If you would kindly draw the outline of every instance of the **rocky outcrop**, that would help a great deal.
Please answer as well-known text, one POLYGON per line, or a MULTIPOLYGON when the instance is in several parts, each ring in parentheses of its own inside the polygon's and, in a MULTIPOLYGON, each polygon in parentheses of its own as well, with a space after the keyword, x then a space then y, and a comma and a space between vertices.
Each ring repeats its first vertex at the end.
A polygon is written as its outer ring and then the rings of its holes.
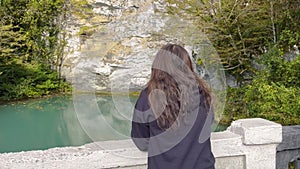
MULTIPOLYGON (((165 11, 166 10, 163 0, 118 0, 113 0, 109 1, 105 0, 90 1, 95 17, 84 21, 80 20, 77 24, 77 33, 80 26, 85 24, 92 26, 95 31, 91 36, 84 38, 84 42, 77 36, 73 36, 69 41, 71 51, 64 62, 63 73, 72 83, 75 90, 84 91, 108 91, 125 92, 139 90, 145 85, 149 78, 153 59, 155 55, 161 46, 169 42, 177 43, 186 47, 189 51, 191 55, 200 53, 196 50, 204 50, 201 48, 193 46, 194 40, 205 39, 201 32, 197 32, 197 28, 187 21, 175 16, 168 15, 165 11)), ((210 65, 211 71, 216 72, 217 67, 210 65)), ((73 35, 76 35, 75 27, 73 23, 73 35)), ((205 59, 212 56, 210 51, 205 59)), ((204 72, 203 76, 210 73, 204 72)), ((204 54, 206 52, 200 51, 204 54)))
POLYGON ((153 38, 152 34, 161 30, 164 25, 164 20, 159 16, 154 13, 153 3, 151 2, 136 0, 110 1, 104 0, 96 0, 90 2, 95 18, 102 18, 104 22, 92 23, 97 26, 95 33, 91 36, 85 39, 83 44, 78 34, 80 26, 91 25, 90 21, 86 21, 78 20, 77 24, 72 23, 69 28, 73 36, 67 41, 70 47, 68 55, 64 62, 63 69, 63 75, 79 90, 111 90, 111 88, 124 90, 141 88, 147 81, 149 77, 152 59, 158 46, 165 42, 153 38))
POLYGON ((140 89, 146 83, 150 73, 151 63, 157 47, 163 43, 161 39, 153 39, 152 34, 161 30, 164 25, 164 20, 159 16, 154 13, 153 3, 151 2, 136 0, 115 0, 110 1, 104 0, 89 1, 94 13, 94 18, 103 18, 97 22, 89 20, 84 21, 79 20, 75 23, 71 23, 69 29, 73 36, 68 41, 70 51, 64 62, 63 69, 63 74, 68 80, 72 82, 76 89, 85 91, 90 90, 112 90, 112 89, 125 91, 128 90, 140 89), (84 43, 81 42, 83 38, 77 35, 81 26, 96 26, 96 32, 91 36, 85 39, 84 43))

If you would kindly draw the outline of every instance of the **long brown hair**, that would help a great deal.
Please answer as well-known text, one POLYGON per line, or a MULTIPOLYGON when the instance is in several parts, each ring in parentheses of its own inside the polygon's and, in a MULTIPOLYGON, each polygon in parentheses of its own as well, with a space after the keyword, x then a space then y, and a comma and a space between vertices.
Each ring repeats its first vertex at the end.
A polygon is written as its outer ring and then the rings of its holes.
POLYGON ((201 94, 204 98, 204 105, 209 107, 211 103, 211 93, 209 88, 205 82, 197 76, 193 69, 192 63, 188 53, 184 48, 179 45, 173 44, 167 44, 160 49, 157 54, 153 62, 150 80, 147 85, 148 89, 148 98, 150 106, 154 113, 157 119, 158 126, 162 129, 167 129, 170 127, 179 127, 179 116, 184 117, 188 112, 189 102, 193 102, 191 95, 192 95, 190 88, 196 83, 197 91, 200 87, 201 94))

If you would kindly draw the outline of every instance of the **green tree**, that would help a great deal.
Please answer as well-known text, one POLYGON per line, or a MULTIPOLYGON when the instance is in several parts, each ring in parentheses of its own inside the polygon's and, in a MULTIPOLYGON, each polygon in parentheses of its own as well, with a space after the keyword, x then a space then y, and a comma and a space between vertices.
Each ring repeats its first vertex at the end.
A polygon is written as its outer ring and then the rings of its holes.
POLYGON ((292 61, 287 61, 283 56, 283 51, 276 47, 272 47, 267 53, 263 55, 262 59, 262 63, 267 67, 260 71, 253 81, 252 84, 247 86, 247 90, 245 94, 245 102, 247 106, 247 110, 250 117, 260 117, 275 121, 285 125, 300 124, 300 84, 299 80, 300 76, 300 54, 292 61))
POLYGON ((2 0, 0 4, 0 41, 0 77, 1 81, 0 86, 0 99, 9 99, 29 97, 34 97, 57 92, 66 87, 66 83, 61 81, 59 67, 62 63, 64 55, 64 47, 66 43, 65 39, 66 35, 65 29, 66 25, 66 15, 68 8, 68 0, 21 0, 17 1, 13 0, 2 0), (54 67, 59 72, 57 73, 50 69, 54 67))
POLYGON ((25 39, 19 31, 20 27, 18 23, 22 17, 22 12, 17 12, 22 9, 19 7, 23 5, 24 5, 24 1, 19 1, 20 6, 15 4, 9 0, 3 0, 1 1, 0 12, 0 64, 7 63, 11 61, 11 59, 15 58, 19 58, 23 53, 25 39))
POLYGON ((255 74, 256 70, 253 65, 253 61, 258 58, 267 51, 270 44, 279 44, 279 47, 289 52, 294 46, 300 46, 300 31, 299 27, 300 23, 300 2, 296 0, 258 0, 254 1, 250 0, 189 0, 185 1, 175 0, 166 0, 169 4, 168 8, 169 13, 179 15, 194 20, 196 24, 206 32, 209 38, 213 43, 219 54, 224 67, 227 73, 235 76, 239 83, 250 80, 255 74))
MULTIPOLYGON (((189 0, 188 2, 180 3, 180 1, 173 1, 169 3, 179 3, 176 10, 183 10, 188 12, 191 16, 196 17, 195 23, 206 32, 209 38, 213 43, 219 54, 224 67, 227 71, 229 73, 235 76, 237 80, 241 83, 251 77, 255 71, 252 65, 253 58, 255 58, 262 54, 267 43, 272 41, 272 33, 270 9, 270 3, 267 1, 255 1, 243 0, 235 1, 231 0, 213 1, 205 1, 189 0)), ((172 5, 169 11, 176 11, 172 5)))
POLYGON ((299 49, 300 47, 300 31, 299 27, 300 23, 300 1, 296 0, 274 0, 274 9, 275 21, 277 36, 279 47, 283 49, 286 52, 292 50, 296 45, 299 49))
POLYGON ((21 32, 23 32, 26 40, 27 50, 25 56, 26 61, 30 61, 33 60, 44 63, 53 64, 53 60, 54 56, 59 54, 55 52, 59 46, 58 40, 58 36, 60 32, 60 24, 61 24, 58 20, 59 16, 63 13, 63 9, 65 1, 63 0, 55 0, 57 1, 49 0, 30 0, 26 5, 26 11, 20 23, 22 26, 21 32))
POLYGON ((295 46, 299 48, 300 34, 300 2, 297 0, 258 0, 254 1, 250 0, 189 0, 185 1, 175 0, 166 0, 170 3, 168 13, 192 19, 201 28, 205 31, 220 55, 224 67, 227 73, 235 76, 239 83, 242 84, 239 88, 228 88, 227 99, 225 110, 225 114, 227 117, 222 120, 226 123, 230 123, 233 120, 250 117, 261 117, 278 122, 285 125, 299 124, 300 92, 299 81, 300 75, 299 56, 295 57, 295 60, 287 61, 284 54, 292 51, 295 46))
POLYGON ((292 61, 287 61, 283 55, 283 51, 276 46, 271 48, 270 48, 268 52, 264 54, 260 60, 261 64, 265 65, 264 69, 260 70, 254 78, 251 84, 245 85, 240 88, 229 88, 227 95, 227 101, 225 111, 226 118, 222 119, 224 123, 229 123, 233 120, 244 118, 259 117, 274 121, 284 125, 294 125, 300 123, 300 84, 299 80, 300 76, 300 54, 292 61))
POLYGON ((22 49, 24 46, 25 39, 24 38, 19 32, 14 31, 15 27, 12 24, 4 25, 1 21, 0 24, 0 64, 8 63, 14 58, 18 58, 20 53, 22 53, 22 49))

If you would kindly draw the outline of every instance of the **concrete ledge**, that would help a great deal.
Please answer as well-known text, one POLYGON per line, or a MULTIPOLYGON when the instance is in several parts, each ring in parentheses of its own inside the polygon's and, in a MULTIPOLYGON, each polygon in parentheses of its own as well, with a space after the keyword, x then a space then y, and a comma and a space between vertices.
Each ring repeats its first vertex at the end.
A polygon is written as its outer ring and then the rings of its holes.
MULTIPOLYGON (((140 169, 147 169, 147 153, 139 151, 135 146, 131 140, 120 140, 118 141, 109 141, 86 144, 87 145, 76 147, 69 147, 57 148, 41 151, 42 150, 24 152, 0 154, 0 168, 7 169, 34 168, 42 168, 53 169, 60 168, 71 169, 78 168, 82 169, 98 168, 100 169, 105 168, 109 169, 117 168, 140 169)), ((212 133, 212 144, 213 152, 216 158, 216 168, 221 169, 240 169, 244 164, 245 154, 238 149, 242 147, 241 141, 241 137, 235 134, 225 131, 225 132, 212 133)))
POLYGON ((212 133, 211 140, 212 145, 212 149, 213 153, 216 158, 221 157, 237 156, 245 154, 242 147, 242 143, 241 141, 242 137, 239 135, 232 133, 228 131, 223 131, 225 132, 220 132, 212 133))
MULTIPOLYGON (((14 153, 8 153, 0 154, 0 166, 5 169, 33 168, 48 168, 46 169, 63 168, 69 169, 78 168, 114 168, 147 169, 147 153, 139 151, 135 146, 131 140, 120 140, 118 141, 109 141, 86 144, 86 145, 78 147, 73 147, 55 148, 43 151, 33 151, 14 153)), ((212 133, 211 139, 213 152, 216 158, 216 168, 221 169, 238 169, 243 168, 245 159, 245 154, 242 150, 241 136, 235 134, 228 131, 223 132, 212 133)))
POLYGON ((236 134, 243 136, 242 139, 244 144, 249 145, 253 145, 268 144, 272 143, 277 144, 281 142, 282 140, 282 126, 279 124, 264 119, 258 118, 254 118, 252 119, 241 119, 233 122, 229 128, 227 129, 230 131, 236 134))
POLYGON ((245 164, 246 166, 245 160, 246 162, 245 156, 232 156, 230 157, 221 157, 216 159, 216 163, 215 165, 216 169, 244 169, 246 168, 245 164))
MULTIPOLYGON (((0 154, 0 163, 1 169, 22 168, 45 168, 49 169, 64 168, 69 169, 80 168, 84 168, 88 169, 93 168, 113 168, 131 166, 145 165, 147 162, 147 154, 138 150, 137 148, 133 147, 126 147, 127 141, 113 141, 111 145, 113 149, 107 150, 103 150, 101 144, 93 143, 78 147, 73 147, 55 148, 47 150, 41 151, 33 151, 14 153, 8 153, 0 154), (116 148, 121 145, 124 146, 121 148, 116 148), (133 153, 137 158, 132 157, 133 153)), ((109 142, 104 143, 109 145, 109 142)))

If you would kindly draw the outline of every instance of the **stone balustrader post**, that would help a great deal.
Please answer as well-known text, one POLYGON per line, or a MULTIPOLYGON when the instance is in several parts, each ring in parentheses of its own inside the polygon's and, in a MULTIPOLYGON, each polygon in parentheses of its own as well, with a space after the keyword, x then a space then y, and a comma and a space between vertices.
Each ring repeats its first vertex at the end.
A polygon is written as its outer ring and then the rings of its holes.
POLYGON ((241 119, 233 122, 227 130, 231 132, 239 135, 242 137, 243 149, 245 156, 246 169, 276 169, 276 148, 278 144, 282 142, 282 126, 274 122, 259 118, 254 118, 252 119, 241 119))

